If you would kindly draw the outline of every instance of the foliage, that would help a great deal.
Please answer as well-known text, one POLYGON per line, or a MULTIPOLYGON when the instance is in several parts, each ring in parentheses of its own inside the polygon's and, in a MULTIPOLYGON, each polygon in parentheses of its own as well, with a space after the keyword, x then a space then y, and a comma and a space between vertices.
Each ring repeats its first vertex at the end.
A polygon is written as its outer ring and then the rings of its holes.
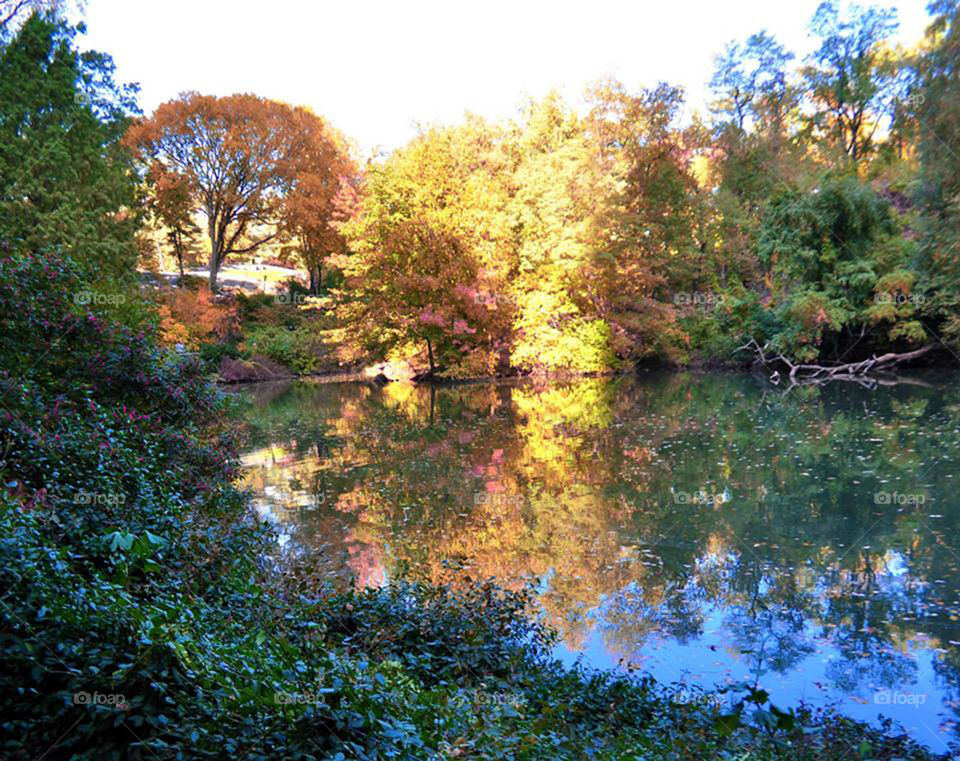
POLYGON ((895 11, 875 7, 865 8, 851 6, 849 18, 842 18, 835 0, 825 0, 818 8, 810 24, 811 31, 820 39, 820 48, 813 54, 811 63, 805 70, 806 86, 815 110, 809 122, 824 144, 836 141, 842 154, 855 162, 867 155, 873 147, 872 141, 882 115, 892 107, 892 94, 890 70, 885 68, 881 44, 896 30, 895 11))
POLYGON ((67 243, 76 260, 107 290, 119 290, 116 281, 127 277, 138 259, 134 237, 140 223, 139 200, 130 157, 120 142, 135 108, 135 88, 117 85, 113 80, 114 64, 108 56, 93 52, 78 53, 73 44, 78 30, 53 16, 35 14, 29 17, 10 40, 0 47, 0 246, 10 246, 15 240, 37 249, 67 243))
POLYGON ((774 315, 782 327, 769 338, 783 351, 805 360, 814 360, 830 347, 823 347, 825 337, 835 338, 837 351, 845 341, 836 337, 855 328, 885 320, 892 322, 891 338, 923 339, 922 330, 918 336, 908 324, 915 314, 908 297, 912 280, 903 284, 894 274, 909 265, 912 248, 900 238, 889 204, 854 177, 829 178, 809 193, 783 192, 769 205, 757 235, 759 257, 770 272, 774 290, 774 315), (883 305, 904 301, 900 310, 884 310, 883 305))
POLYGON ((949 0, 940 0, 930 5, 935 17, 926 35, 930 51, 916 62, 917 76, 910 100, 918 128, 920 160, 920 200, 924 210, 921 226, 919 274, 921 280, 920 289, 927 297, 925 312, 941 326, 944 337, 955 349, 960 347, 960 226, 960 98, 957 72, 960 58, 960 4, 949 0))
POLYGON ((178 265, 179 275, 178 285, 183 286, 185 277, 184 267, 196 265, 199 255, 197 241, 200 231, 193 219, 193 206, 188 183, 183 177, 166 172, 159 163, 155 163, 147 175, 152 191, 147 202, 155 223, 166 231, 166 239, 172 248, 178 265))
POLYGON ((327 258, 344 252, 345 242, 336 224, 350 215, 359 171, 349 158, 344 139, 320 118, 301 108, 294 114, 304 133, 303 145, 299 147, 296 155, 295 182, 284 199, 282 213, 282 228, 288 238, 294 243, 293 250, 309 274, 311 294, 319 294, 322 285, 323 265, 327 258))
POLYGON ((266 325, 250 327, 245 333, 242 347, 248 355, 263 355, 299 374, 308 374, 336 368, 336 360, 332 358, 332 350, 318 333, 314 325, 308 324, 302 327, 292 328, 280 325, 266 325))
POLYGON ((487 196, 479 206, 471 202, 495 180, 493 167, 475 164, 475 154, 490 151, 491 132, 485 125, 471 123, 462 129, 428 131, 405 150, 397 152, 381 167, 368 167, 358 214, 341 228, 350 245, 350 255, 339 258, 353 301, 344 309, 344 318, 361 326, 362 342, 382 356, 399 347, 414 344, 429 372, 451 366, 472 347, 496 347, 502 340, 507 306, 496 301, 508 262, 497 261, 496 252, 502 249, 505 231, 492 229, 497 195, 487 196))
POLYGON ((159 317, 159 339, 169 345, 178 343, 195 350, 203 343, 213 340, 224 341, 235 339, 239 327, 237 311, 234 305, 228 302, 218 301, 201 280, 195 288, 186 287, 164 292, 157 296, 157 310, 159 317))
MULTIPOLYGON (((327 126, 312 113, 252 95, 235 95, 219 98, 189 92, 178 99, 162 104, 151 117, 132 125, 124 140, 137 150, 154 175, 171 179, 169 184, 178 189, 188 188, 193 209, 205 214, 210 245, 210 291, 217 292, 217 274, 225 259, 232 254, 249 253, 280 235, 284 214, 291 229, 310 238, 314 246, 316 234, 299 212, 284 208, 285 198, 300 184, 299 198, 317 213, 339 186, 330 174, 336 168, 315 162, 340 161, 340 146, 326 134, 327 126), (297 172, 303 169, 303 161, 310 161, 309 175, 297 172)), ((179 226, 184 214, 179 213, 164 221, 179 226)), ((326 217, 308 223, 325 228, 326 217)))

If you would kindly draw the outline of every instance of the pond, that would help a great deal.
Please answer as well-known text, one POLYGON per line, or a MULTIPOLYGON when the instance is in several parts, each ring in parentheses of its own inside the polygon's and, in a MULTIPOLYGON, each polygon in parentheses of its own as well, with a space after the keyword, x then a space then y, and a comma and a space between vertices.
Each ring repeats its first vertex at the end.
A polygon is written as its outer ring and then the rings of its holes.
POLYGON ((746 375, 675 373, 589 379, 568 383, 483 383, 442 387, 304 382, 248 388, 251 439, 243 460, 258 510, 279 526, 284 552, 310 552, 333 573, 361 584, 379 584, 408 567, 440 579, 449 560, 466 563, 475 576, 495 576, 508 585, 536 579, 545 617, 564 635, 558 657, 599 667, 639 667, 664 681, 719 685, 732 681, 758 681, 778 706, 835 704, 846 714, 875 723, 890 716, 936 752, 960 738, 960 390, 957 375, 926 377, 871 389, 852 382, 786 389, 746 375))

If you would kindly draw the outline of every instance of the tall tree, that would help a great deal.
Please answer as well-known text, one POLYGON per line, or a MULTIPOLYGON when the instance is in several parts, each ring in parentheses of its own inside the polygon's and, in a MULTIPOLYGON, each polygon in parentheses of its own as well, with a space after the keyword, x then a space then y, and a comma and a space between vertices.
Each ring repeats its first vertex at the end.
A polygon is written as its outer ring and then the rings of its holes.
MULTIPOLYGON (((0 0, 0 41, 11 38, 21 24, 33 14, 47 15, 51 17, 62 17, 65 7, 73 3, 63 0, 0 0)), ((83 1, 77 3, 82 9, 83 1)))
POLYGON ((194 207, 191 190, 187 178, 181 175, 166 173, 161 165, 155 164, 148 175, 151 193, 148 204, 155 220, 166 231, 166 237, 178 265, 181 287, 185 277, 184 264, 193 265, 197 251, 196 240, 201 232, 194 220, 194 207))
POLYGON ((602 233, 598 224, 613 187, 610 177, 604 175, 598 152, 585 127, 584 121, 555 94, 528 105, 520 123, 514 127, 511 148, 518 160, 514 171, 512 199, 507 207, 514 222, 518 271, 515 282, 517 308, 514 323, 513 365, 533 372, 598 371, 608 370, 614 364, 613 328, 602 312, 605 292, 598 288, 592 267, 602 233))
POLYGON ((308 143, 297 109, 253 95, 234 95, 221 98, 189 93, 158 107, 153 116, 132 126, 127 140, 138 148, 144 160, 161 165, 165 174, 183 176, 193 190, 196 207, 206 216, 209 245, 209 287, 216 293, 219 270, 229 255, 253 252, 280 234, 284 196, 294 186, 296 158, 308 143))
POLYGON ((345 140, 320 117, 305 109, 298 109, 294 115, 298 128, 303 134, 303 147, 293 159, 294 182, 285 197, 281 212, 282 228, 285 235, 293 244, 292 248, 308 273, 311 293, 318 294, 321 287, 324 261, 330 256, 344 253, 346 244, 337 224, 343 220, 339 203, 345 195, 351 195, 359 182, 359 171, 350 157, 345 140))
POLYGON ((473 117, 463 126, 427 130, 383 161, 370 164, 365 171, 358 212, 341 228, 349 243, 350 255, 337 258, 355 297, 347 307, 370 348, 385 356, 402 357, 422 366, 462 372, 462 361, 472 362, 472 374, 492 374, 507 357, 510 318, 515 306, 510 277, 516 275, 513 225, 506 211, 513 164, 504 131, 473 117))
POLYGON ((709 86, 715 98, 710 108, 714 113, 731 122, 740 130, 750 126, 757 127, 764 119, 782 119, 785 103, 788 97, 787 66, 794 56, 764 30, 749 37, 745 43, 733 42, 728 44, 723 54, 717 57, 715 70, 709 86))
POLYGON ((893 90, 889 74, 885 69, 881 46, 897 28, 895 11, 873 7, 865 9, 856 5, 850 6, 848 18, 842 17, 835 0, 828 0, 819 6, 810 25, 811 33, 821 41, 804 72, 808 92, 814 108, 810 124, 815 134, 825 140, 833 140, 844 155, 856 162, 870 152, 872 140, 884 112, 889 109, 893 90))
POLYGON ((119 142, 135 109, 135 88, 119 86, 113 80, 114 65, 109 57, 95 52, 79 53, 74 44, 76 30, 54 16, 34 14, 25 20, 11 39, 0 46, 0 237, 22 241, 30 248, 41 250, 54 246, 62 247, 98 278, 130 275, 138 259, 135 241, 140 206, 129 153, 119 142))
POLYGON ((928 6, 935 17, 926 34, 928 50, 917 62, 917 79, 909 102, 916 120, 921 164, 919 197, 924 212, 920 240, 920 268, 923 278, 923 286, 929 295, 926 306, 927 314, 941 324, 944 337, 955 347, 960 348, 960 28, 960 4, 955 0, 937 0, 928 6))

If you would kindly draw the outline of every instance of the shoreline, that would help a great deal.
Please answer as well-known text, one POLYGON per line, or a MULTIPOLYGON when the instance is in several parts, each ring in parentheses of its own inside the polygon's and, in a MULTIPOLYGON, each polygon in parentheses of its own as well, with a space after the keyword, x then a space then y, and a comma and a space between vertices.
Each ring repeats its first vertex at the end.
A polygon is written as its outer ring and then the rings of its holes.
MULTIPOLYGON (((404 379, 390 379, 380 375, 371 375, 362 369, 354 371, 280 375, 274 377, 225 380, 221 377, 216 377, 216 385, 224 388, 283 382, 301 382, 323 384, 359 382, 382 386, 393 383, 406 383, 428 387, 451 387, 489 383, 534 382, 561 383, 600 378, 613 378, 622 376, 652 373, 685 373, 750 375, 769 381, 762 373, 756 372, 751 364, 723 364, 703 363, 686 365, 658 364, 604 372, 572 372, 545 374, 519 374, 474 376, 462 378, 427 377, 404 379)), ((863 376, 860 380, 872 380, 879 386, 904 385, 928 385, 921 376, 950 373, 960 370, 960 366, 937 364, 914 367, 911 375, 887 371, 880 374, 863 376)), ((838 382, 856 380, 843 376, 839 376, 829 380, 838 382)), ((772 387, 778 387, 778 383, 769 382, 772 387)))

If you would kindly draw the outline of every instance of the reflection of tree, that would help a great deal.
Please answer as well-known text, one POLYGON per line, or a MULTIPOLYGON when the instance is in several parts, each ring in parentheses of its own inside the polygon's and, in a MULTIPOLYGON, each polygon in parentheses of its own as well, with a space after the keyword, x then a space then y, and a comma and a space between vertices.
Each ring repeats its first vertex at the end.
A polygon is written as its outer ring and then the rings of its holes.
POLYGON ((857 565, 851 570, 833 569, 819 580, 823 599, 820 606, 819 619, 831 646, 839 655, 828 664, 827 672, 842 689, 851 692, 861 689, 904 689, 915 681, 918 669, 914 658, 907 653, 906 639, 917 632, 908 622, 918 622, 923 616, 920 610, 927 605, 921 588, 927 585, 903 574, 895 575, 890 571, 906 570, 904 559, 899 553, 888 551, 885 556, 863 551, 859 553, 850 553, 857 565))
POLYGON ((750 594, 740 595, 728 608, 724 620, 725 630, 733 645, 750 664, 750 670, 758 679, 769 671, 782 673, 790 670, 816 649, 805 630, 806 618, 815 602, 809 591, 798 589, 796 576, 781 573, 769 574, 754 566, 745 575, 752 580, 750 594))
POLYGON ((314 387, 296 385, 252 410, 251 484, 260 495, 271 485, 279 516, 292 526, 296 543, 347 553, 357 575, 374 580, 403 562, 439 578, 445 558, 466 558, 475 576, 495 576, 514 584, 528 575, 548 579, 542 600, 548 616, 576 646, 592 623, 583 613, 599 607, 600 629, 610 650, 634 658, 652 632, 687 642, 700 638, 707 607, 723 608, 726 635, 756 670, 788 671, 818 647, 830 652, 829 674, 844 691, 908 684, 916 674, 903 645, 922 629, 951 654, 937 661, 944 678, 957 680, 952 640, 960 642, 958 548, 950 548, 960 517, 940 502, 953 498, 952 468, 937 461, 960 450, 958 388, 897 387, 875 394, 852 388, 806 388, 787 395, 763 393, 750 379, 676 374, 647 380, 599 379, 542 388, 529 383, 468 385, 436 388, 391 384, 382 389, 360 384, 314 387), (923 507, 877 503, 874 493, 921 491, 930 499, 923 507), (676 494, 728 495, 720 500, 679 502, 676 494))

